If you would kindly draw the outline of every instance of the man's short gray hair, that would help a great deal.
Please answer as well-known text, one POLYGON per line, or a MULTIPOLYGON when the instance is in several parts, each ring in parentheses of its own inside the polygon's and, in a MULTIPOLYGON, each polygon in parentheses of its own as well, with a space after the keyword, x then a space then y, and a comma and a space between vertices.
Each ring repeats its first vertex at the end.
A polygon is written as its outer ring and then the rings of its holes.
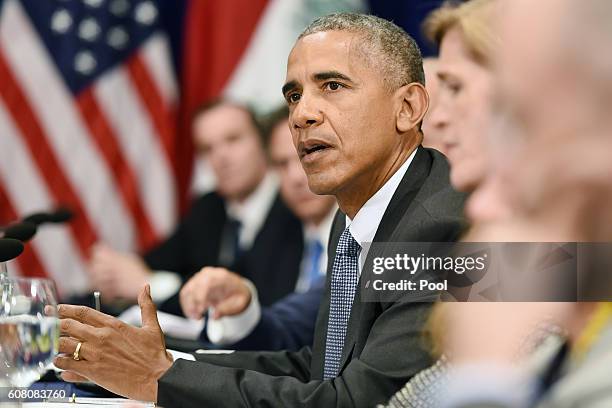
POLYGON ((363 44, 376 54, 376 65, 380 66, 384 74, 384 79, 392 90, 415 81, 425 85, 425 79, 422 61, 422 56, 418 46, 413 38, 397 25, 387 20, 371 15, 352 13, 335 13, 315 19, 300 35, 298 40, 304 37, 318 32, 333 31, 344 31, 351 32, 361 35, 364 40, 363 44))

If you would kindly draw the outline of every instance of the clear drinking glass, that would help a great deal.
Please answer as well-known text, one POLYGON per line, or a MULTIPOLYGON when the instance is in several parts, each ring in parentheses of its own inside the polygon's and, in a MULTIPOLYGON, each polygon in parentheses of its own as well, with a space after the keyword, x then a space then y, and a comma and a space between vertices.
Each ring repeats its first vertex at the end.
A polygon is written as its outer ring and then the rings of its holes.
POLYGON ((15 278, 5 278, 0 278, 0 386, 9 387, 28 387, 40 378, 47 370, 58 352, 59 344, 59 321, 57 313, 57 293, 53 281, 45 279, 15 278))

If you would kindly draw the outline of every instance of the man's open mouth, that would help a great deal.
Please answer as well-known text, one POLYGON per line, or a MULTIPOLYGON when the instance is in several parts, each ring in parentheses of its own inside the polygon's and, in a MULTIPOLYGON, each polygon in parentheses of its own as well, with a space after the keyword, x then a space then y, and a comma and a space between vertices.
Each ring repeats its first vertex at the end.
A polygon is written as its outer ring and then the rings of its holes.
POLYGON ((311 141, 303 144, 300 150, 300 159, 313 154, 317 152, 320 152, 330 148, 331 146, 325 143, 316 141, 311 141))
POLYGON ((317 151, 323 150, 329 148, 329 146, 325 145, 317 145, 310 148, 306 148, 305 150, 305 154, 307 155, 313 153, 317 151))

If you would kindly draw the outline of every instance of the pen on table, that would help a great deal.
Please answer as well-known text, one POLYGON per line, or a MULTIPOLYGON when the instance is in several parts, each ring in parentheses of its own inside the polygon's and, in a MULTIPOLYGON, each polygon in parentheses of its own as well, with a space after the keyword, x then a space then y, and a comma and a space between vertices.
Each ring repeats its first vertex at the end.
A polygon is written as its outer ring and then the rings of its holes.
POLYGON ((100 291, 94 291, 93 296, 94 294, 95 309, 98 311, 100 311, 100 291))

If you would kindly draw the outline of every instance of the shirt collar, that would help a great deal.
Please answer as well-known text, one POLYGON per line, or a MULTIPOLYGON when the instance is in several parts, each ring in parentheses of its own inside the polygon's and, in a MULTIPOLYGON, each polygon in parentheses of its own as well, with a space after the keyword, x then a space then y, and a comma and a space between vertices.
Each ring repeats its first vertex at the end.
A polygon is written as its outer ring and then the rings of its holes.
POLYGON ((379 225, 386 210, 394 194, 402 180, 415 156, 418 148, 413 151, 413 152, 397 171, 391 177, 360 209, 352 220, 346 215, 346 226, 350 228, 350 231, 355 240, 363 247, 365 243, 372 243, 379 225))
POLYGON ((243 248, 249 248, 267 217, 276 197, 278 189, 278 178, 276 174, 268 172, 264 177, 257 187, 246 199, 241 202, 232 201, 227 203, 227 212, 229 216, 241 222, 240 239, 240 246, 243 248))

